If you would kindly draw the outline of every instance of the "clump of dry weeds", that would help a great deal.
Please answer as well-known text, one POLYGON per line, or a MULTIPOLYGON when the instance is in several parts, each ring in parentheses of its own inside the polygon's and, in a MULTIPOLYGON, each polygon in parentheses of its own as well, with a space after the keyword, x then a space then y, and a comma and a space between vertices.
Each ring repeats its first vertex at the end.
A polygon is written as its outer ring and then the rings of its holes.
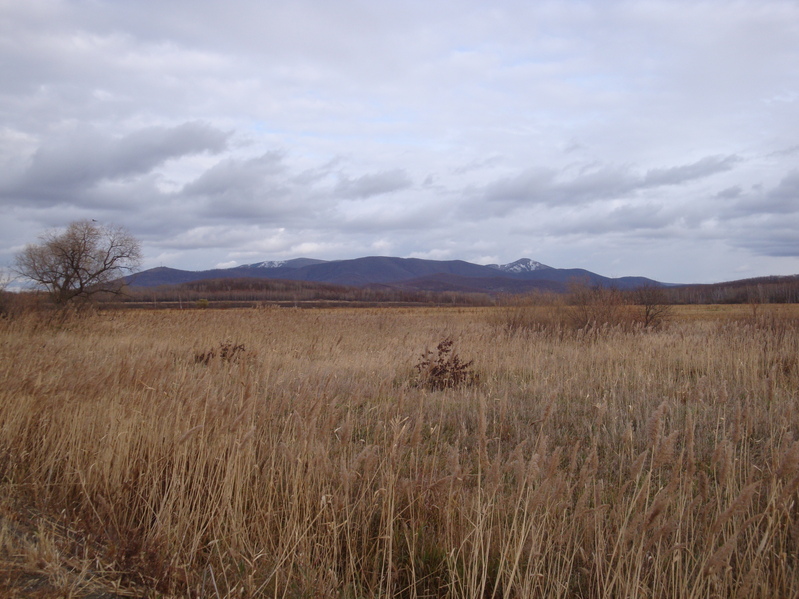
POLYGON ((212 360, 217 359, 223 362, 237 362, 242 355, 246 352, 246 348, 244 344, 238 344, 228 341, 220 342, 218 347, 210 349, 206 351, 201 351, 195 352, 194 359, 195 363, 200 363, 207 366, 212 360))
POLYGON ((419 376, 418 385, 431 390, 441 390, 477 384, 479 379, 478 374, 472 369, 473 360, 463 361, 453 347, 454 343, 453 339, 448 337, 439 342, 435 352, 428 350, 423 353, 420 360, 414 367, 419 376))

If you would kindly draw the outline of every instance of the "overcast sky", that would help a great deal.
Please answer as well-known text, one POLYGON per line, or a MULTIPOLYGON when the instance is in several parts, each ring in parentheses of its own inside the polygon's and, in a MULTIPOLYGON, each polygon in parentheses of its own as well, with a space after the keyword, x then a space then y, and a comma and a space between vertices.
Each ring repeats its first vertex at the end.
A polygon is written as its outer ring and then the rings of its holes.
POLYGON ((582 267, 609 276, 642 275, 669 282, 709 282, 764 275, 799 273, 799 4, 794 0, 624 2, 620 1, 441 0, 225 0, 0 0, 0 264, 11 264, 14 254, 44 231, 83 217, 125 226, 143 242, 145 268, 162 265, 193 270, 299 257, 342 259, 376 255, 506 263, 525 256, 558 268, 582 267))

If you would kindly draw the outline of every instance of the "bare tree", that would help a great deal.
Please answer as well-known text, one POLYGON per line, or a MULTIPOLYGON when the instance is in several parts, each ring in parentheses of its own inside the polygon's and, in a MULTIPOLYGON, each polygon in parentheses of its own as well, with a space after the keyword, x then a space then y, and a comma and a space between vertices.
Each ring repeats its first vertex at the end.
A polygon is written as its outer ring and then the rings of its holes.
POLYGON ((119 292, 123 285, 123 277, 138 268, 141 260, 140 242, 122 227, 99 224, 95 221, 82 220, 70 223, 64 232, 48 232, 40 237, 40 243, 27 245, 16 257, 15 271, 47 291, 56 305, 64 305, 74 300, 87 298, 100 292, 119 292))
POLYGON ((643 312, 642 314, 643 324, 645 328, 657 328, 669 317, 672 310, 672 306, 669 301, 665 288, 651 284, 646 284, 637 288, 633 292, 634 302, 642 308, 643 312))

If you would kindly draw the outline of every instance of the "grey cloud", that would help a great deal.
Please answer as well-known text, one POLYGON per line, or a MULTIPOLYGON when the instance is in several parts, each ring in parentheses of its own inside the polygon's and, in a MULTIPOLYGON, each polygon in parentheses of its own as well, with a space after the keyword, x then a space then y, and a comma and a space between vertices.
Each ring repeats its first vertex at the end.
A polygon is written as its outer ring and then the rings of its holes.
POLYGON ((799 240, 797 240, 795 232, 796 228, 789 231, 772 232, 767 239, 760 239, 753 241, 740 243, 739 245, 755 252, 760 255, 775 257, 799 257, 799 240))
POLYGON ((618 197, 628 193, 636 187, 635 181, 625 169, 614 167, 604 167, 595 171, 584 174, 572 180, 558 185, 557 190, 558 203, 571 202, 575 201, 582 202, 599 199, 618 197))
POLYGON ((634 179, 623 169, 606 167, 582 174, 570 180, 558 180, 556 171, 549 169, 530 169, 514 177, 506 178, 490 184, 484 189, 484 199, 505 205, 509 209, 511 204, 526 203, 549 205, 575 205, 602 198, 611 198, 628 192, 635 187, 634 179))
POLYGON ((328 201, 332 196, 332 190, 323 186, 325 172, 330 168, 329 164, 296 173, 291 165, 287 164, 285 154, 280 151, 272 151, 254 158, 227 158, 209 169, 193 181, 184 186, 179 195, 187 200, 200 203, 199 214, 204 217, 224 220, 243 219, 251 221, 287 224, 311 221, 321 218, 335 207, 328 201))
POLYGON ((648 170, 640 184, 645 187, 657 187, 667 185, 678 185, 690 181, 706 177, 721 172, 730 170, 742 159, 734 154, 727 156, 710 156, 693 163, 669 168, 648 170))
POLYGON ((737 198, 741 196, 743 192, 741 186, 737 185, 725 189, 717 193, 715 197, 722 199, 733 199, 737 198))
POLYGON ((395 169, 372 174, 367 174, 355 179, 345 177, 341 178, 336 188, 337 195, 344 197, 360 198, 362 199, 406 189, 412 186, 412 181, 404 169, 395 169))
POLYGON ((189 195, 201 195, 217 197, 233 197, 240 194, 251 195, 263 187, 266 182, 272 182, 273 187, 278 175, 285 175, 286 168, 283 162, 283 153, 272 151, 251 159, 241 159, 229 158, 222 161, 209 169, 194 181, 184 186, 183 193, 189 195))
POLYGON ((791 156, 799 152, 799 145, 795 145, 790 147, 775 151, 768 154, 768 157, 775 158, 791 156))
POLYGON ((550 192, 555 186, 555 172, 548 169, 530 169, 518 175, 498 180, 486 186, 484 190, 484 198, 492 202, 505 203, 514 203, 526 201, 545 203, 551 198, 550 192))
POLYGON ((147 174, 171 159, 207 152, 216 153, 225 149, 230 135, 203 123, 193 122, 174 127, 150 127, 116 139, 91 131, 84 131, 55 140, 46 140, 34 153, 27 167, 23 172, 9 178, 0 189, 0 193, 46 204, 79 199, 77 194, 84 194, 103 181, 116 181, 147 174))
POLYGON ((784 176, 777 184, 770 188, 765 188, 761 185, 752 186, 747 193, 742 193, 720 211, 718 219, 723 232, 731 246, 745 249, 756 255, 770 257, 799 257, 799 237, 796 233, 799 228, 799 170, 793 170, 784 176))
POLYGON ((503 161, 499 155, 494 155, 483 159, 475 159, 466 164, 456 167, 451 171, 455 174, 465 174, 470 172, 477 171, 495 166, 503 161))
POLYGON ((740 222, 737 229, 732 229, 731 241, 732 245, 744 248, 762 256, 781 257, 799 257, 799 237, 795 234, 799 227, 799 214, 791 215, 769 215, 754 222, 740 222))
POLYGON ((516 176, 502 179, 489 184, 484 189, 481 200, 505 205, 505 211, 511 211, 514 205, 531 203, 549 206, 572 206, 600 200, 620 199, 647 189, 680 184, 730 170, 741 159, 734 156, 710 156, 688 165, 648 170, 644 176, 636 175, 629 167, 593 165, 579 171, 575 177, 567 178, 567 171, 556 171, 552 169, 530 169, 516 176))
POLYGON ((289 184, 290 173, 284 162, 282 153, 273 151, 251 159, 228 158, 211 168, 194 181, 184 186, 181 196, 198 199, 204 202, 203 214, 214 218, 235 219, 240 218, 259 219, 280 217, 303 209, 303 202, 307 194, 300 188, 289 184))
POLYGON ((799 170, 794 170, 785 176, 778 185, 766 194, 766 201, 762 206, 763 209, 773 213, 795 213, 799 212, 799 170))
POLYGON ((439 211, 431 209, 430 205, 394 204, 396 205, 375 205, 364 211, 351 214, 339 214, 336 223, 337 228, 343 231, 364 233, 369 232, 376 233, 390 231, 394 234, 400 231, 414 232, 419 233, 424 230, 439 226, 443 210, 439 211))
POLYGON ((329 176, 333 170, 342 160, 339 156, 330 160, 326 163, 318 167, 306 169, 292 177, 292 182, 296 184, 305 185, 309 185, 319 183, 329 176))
POLYGON ((600 205, 584 209, 557 212, 557 217, 553 214, 543 215, 539 218, 523 224, 516 224, 514 230, 520 233, 558 235, 592 235, 597 236, 615 233, 633 234, 637 231, 644 232, 649 236, 653 235, 653 231, 663 229, 673 223, 675 215, 667 212, 657 203, 648 202, 644 204, 627 203, 610 209, 600 205))
POLYGON ((230 133, 222 131, 202 122, 190 122, 172 128, 158 127, 148 128, 132 134, 123 139, 116 150, 114 161, 126 166, 127 172, 148 172, 166 160, 183 156, 204 153, 218 153, 226 149, 230 133))
POLYGON ((648 203, 643 205, 624 205, 614 209, 608 214, 608 222, 612 224, 613 229, 619 231, 654 229, 660 229, 670 224, 671 220, 670 215, 666 214, 659 205, 648 203))
MULTIPOLYGON (((728 219, 737 219, 760 215, 785 214, 799 214, 799 170, 793 170, 783 177, 776 186, 768 190, 764 191, 761 186, 754 186, 750 194, 740 193, 736 196, 728 196, 738 198, 731 210, 724 215, 728 219)), ((722 194, 730 190, 725 190, 722 194)))
POLYGON ((200 225, 193 227, 187 227, 173 236, 165 239, 161 239, 155 242, 155 246, 172 249, 185 250, 215 248, 234 248, 244 240, 251 241, 253 237, 253 227, 234 227, 227 225, 200 225))
POLYGON ((359 215, 348 217, 336 222, 336 229, 343 232, 368 234, 366 233, 376 234, 388 232, 394 235, 401 231, 419 234, 423 231, 437 226, 436 220, 430 220, 430 214, 424 211, 418 211, 409 213, 391 213, 381 212, 364 215, 359 215))

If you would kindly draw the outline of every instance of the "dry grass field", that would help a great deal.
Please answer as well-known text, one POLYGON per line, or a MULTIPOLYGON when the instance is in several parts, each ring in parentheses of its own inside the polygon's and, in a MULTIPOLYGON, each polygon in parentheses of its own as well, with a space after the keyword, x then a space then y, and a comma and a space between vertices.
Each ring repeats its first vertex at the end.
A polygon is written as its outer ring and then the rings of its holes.
POLYGON ((105 312, 55 323, 34 315, 0 322, 0 596, 39 597, 535 597, 798 597, 799 586, 799 312, 699 307, 676 310, 667 324, 655 330, 619 326, 573 331, 538 309, 528 320, 499 308, 298 310, 278 309, 105 312), (457 363, 435 349, 446 338, 461 361, 457 363))

